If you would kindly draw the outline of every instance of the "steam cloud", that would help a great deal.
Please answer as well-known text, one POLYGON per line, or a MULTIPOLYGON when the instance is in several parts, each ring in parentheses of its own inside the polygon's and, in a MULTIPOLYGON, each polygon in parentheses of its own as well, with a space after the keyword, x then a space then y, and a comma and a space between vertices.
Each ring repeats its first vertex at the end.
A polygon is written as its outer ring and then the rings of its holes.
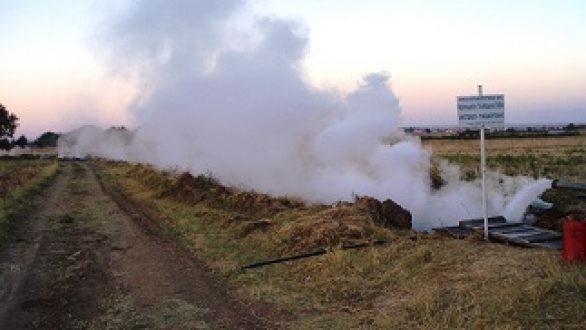
MULTIPOLYGON (((82 157, 90 155, 114 159, 151 163, 162 168, 175 167, 197 174, 210 172, 223 183, 278 195, 295 195, 310 201, 327 202, 352 199, 353 195, 367 195, 382 199, 390 198, 413 212, 415 229, 426 229, 444 224, 450 225, 463 218, 480 217, 481 194, 478 182, 461 182, 458 168, 443 163, 442 168, 447 184, 437 192, 430 189, 430 153, 421 146, 419 140, 405 135, 399 127, 400 115, 399 101, 390 88, 388 73, 372 73, 365 76, 355 91, 344 97, 334 91, 320 90, 306 82, 301 65, 308 43, 304 28, 296 22, 251 14, 247 1, 185 0, 169 2, 151 0, 137 2, 101 33, 101 44, 105 46, 109 66, 114 72, 134 78, 141 92, 129 109, 141 126, 131 134, 118 130, 105 131, 94 127, 85 127, 72 132, 60 141, 60 155, 82 157)), ((489 185, 489 214, 499 214, 516 191, 532 181, 527 178, 500 177, 493 173, 489 185)))

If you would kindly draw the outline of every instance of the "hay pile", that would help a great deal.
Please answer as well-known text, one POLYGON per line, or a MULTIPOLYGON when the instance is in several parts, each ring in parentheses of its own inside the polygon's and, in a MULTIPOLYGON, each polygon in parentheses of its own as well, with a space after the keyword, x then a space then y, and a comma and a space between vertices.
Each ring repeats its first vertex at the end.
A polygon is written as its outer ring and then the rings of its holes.
POLYGON ((411 214, 393 201, 387 200, 382 202, 370 197, 357 197, 354 202, 340 202, 328 208, 316 208, 314 213, 299 218, 284 225, 277 232, 283 243, 282 253, 293 253, 306 252, 325 247, 335 247, 345 243, 350 243, 358 241, 370 241, 376 238, 389 238, 392 232, 387 229, 411 229, 411 214))
POLYGON ((282 244, 281 254, 293 254, 312 251, 318 248, 329 247, 335 247, 341 244, 348 242, 369 240, 373 238, 375 233, 380 232, 382 229, 376 226, 369 215, 350 205, 340 205, 323 210, 311 215, 303 216, 295 220, 285 224, 278 229, 277 235, 281 238, 282 244))
POLYGON ((412 229, 412 217, 411 213, 400 206, 400 205, 389 199, 382 202, 372 197, 356 197, 354 203, 339 203, 342 205, 348 205, 353 207, 358 211, 368 214, 372 219, 376 225, 386 228, 403 230, 404 229, 412 229))

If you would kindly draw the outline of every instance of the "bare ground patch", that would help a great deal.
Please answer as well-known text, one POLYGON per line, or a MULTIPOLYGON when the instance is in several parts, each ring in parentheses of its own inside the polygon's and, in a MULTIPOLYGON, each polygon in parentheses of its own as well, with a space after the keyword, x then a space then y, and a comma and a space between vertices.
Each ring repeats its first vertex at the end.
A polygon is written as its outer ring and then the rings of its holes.
POLYGON ((0 328, 225 328, 256 328, 277 327, 269 319, 274 316, 266 309, 258 308, 234 298, 223 282, 192 254, 166 235, 148 215, 119 198, 115 202, 103 191, 94 174, 85 163, 61 164, 62 170, 54 185, 37 198, 30 213, 18 226, 14 234, 23 237, 3 250, 0 258, 3 294, 0 303, 0 328))

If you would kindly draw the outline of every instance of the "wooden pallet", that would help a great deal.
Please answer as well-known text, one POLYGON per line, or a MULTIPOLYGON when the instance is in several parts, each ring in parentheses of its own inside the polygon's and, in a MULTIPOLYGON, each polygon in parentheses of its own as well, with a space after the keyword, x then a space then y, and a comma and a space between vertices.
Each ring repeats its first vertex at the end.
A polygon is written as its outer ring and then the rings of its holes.
MULTIPOLYGON (((507 222, 504 217, 489 217, 488 228, 489 238, 498 241, 529 247, 537 247, 555 249, 561 249, 562 243, 562 234, 558 232, 537 227, 522 223, 515 223, 507 222)), ((460 221, 459 226, 435 228, 432 230, 446 233, 457 238, 462 238, 473 232, 483 232, 484 228, 484 219, 470 219, 460 221)))

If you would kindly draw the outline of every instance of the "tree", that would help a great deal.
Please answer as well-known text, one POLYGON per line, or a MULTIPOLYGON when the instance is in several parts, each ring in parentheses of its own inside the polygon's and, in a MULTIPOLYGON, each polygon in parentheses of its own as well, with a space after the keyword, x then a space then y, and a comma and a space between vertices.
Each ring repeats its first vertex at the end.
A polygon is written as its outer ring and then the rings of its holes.
POLYGON ((577 126, 573 123, 571 123, 569 124, 565 127, 566 132, 567 131, 573 131, 577 129, 577 126))
POLYGON ((46 147, 56 147, 57 145, 57 141, 59 138, 60 134, 52 132, 49 131, 44 133, 34 141, 34 145, 41 148, 46 147))
POLYGON ((18 125, 18 117, 14 113, 10 113, 1 103, 0 105, 0 149, 10 149, 10 144, 9 139, 13 137, 15 131, 18 125))
POLYGON ((0 150, 9 150, 11 148, 10 141, 8 139, 2 138, 0 140, 0 150))
POLYGON ((22 148, 25 148, 28 144, 28 140, 25 135, 21 135, 18 139, 13 142, 13 146, 18 146, 22 148))

